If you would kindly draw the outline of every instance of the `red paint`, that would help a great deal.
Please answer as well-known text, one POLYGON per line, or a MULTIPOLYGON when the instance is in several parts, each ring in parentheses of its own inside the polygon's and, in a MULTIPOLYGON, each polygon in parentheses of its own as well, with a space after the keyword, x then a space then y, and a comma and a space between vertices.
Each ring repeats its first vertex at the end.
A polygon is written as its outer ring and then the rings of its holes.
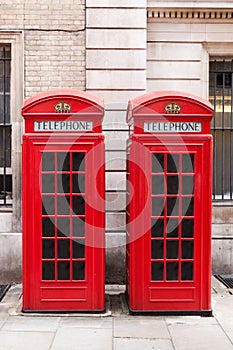
POLYGON ((39 94, 25 101, 22 112, 25 122, 25 133, 23 139, 23 175, 22 179, 23 191, 23 311, 104 311, 105 252, 105 245, 104 230, 105 224, 104 201, 105 176, 104 171, 104 137, 101 133, 101 124, 104 111, 102 101, 84 92, 63 89, 39 94), (83 132, 34 132, 34 121, 63 120, 67 119, 75 121, 89 120, 93 122, 93 131, 83 132), (55 113, 54 105, 63 100, 72 105, 71 113, 55 113), (76 158, 84 154, 85 167, 75 170, 76 158), (64 168, 59 162, 62 154, 68 154, 68 165, 64 168), (47 206, 46 211, 42 212, 42 197, 52 201, 47 206), (45 166, 42 162, 42 156, 46 157, 50 154, 52 161, 45 166), (83 197, 85 200, 83 210, 81 204, 83 197), (55 224, 49 226, 49 219, 55 224), (82 227, 84 218, 86 223, 82 227), (71 206, 67 205, 68 200, 71 206))
POLYGON ((145 311, 175 313, 181 312, 207 314, 211 314, 211 227, 212 217, 211 213, 212 197, 212 138, 209 132, 213 109, 208 102, 192 95, 170 91, 162 91, 148 94, 130 101, 128 107, 127 121, 132 130, 128 142, 128 158, 127 172, 130 185, 128 189, 129 193, 127 211, 127 291, 130 309, 134 312, 145 311), (161 122, 202 122, 202 131, 198 133, 151 133, 143 131, 143 126, 146 121, 161 122), (172 102, 179 104, 181 108, 180 114, 165 114, 164 106, 172 102), (177 162, 175 168, 173 160, 177 162))

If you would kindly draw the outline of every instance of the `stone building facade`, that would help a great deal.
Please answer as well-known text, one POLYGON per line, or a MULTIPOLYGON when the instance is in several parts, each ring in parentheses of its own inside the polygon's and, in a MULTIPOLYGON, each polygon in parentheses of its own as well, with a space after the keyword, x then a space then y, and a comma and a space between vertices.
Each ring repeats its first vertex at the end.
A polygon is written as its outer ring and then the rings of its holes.
MULTIPOLYGON (((85 90, 104 99, 105 103, 105 115, 103 128, 106 139, 106 233, 107 255, 107 281, 111 283, 124 283, 125 245, 126 169, 125 153, 128 130, 125 119, 128 100, 149 91, 158 90, 179 90, 193 93, 207 99, 211 98, 209 84, 211 75, 209 69, 212 61, 233 61, 233 10, 231 0, 220 3, 216 1, 175 1, 133 0, 69 0, 65 1, 53 0, 49 2, 32 0, 7 0, 0 3, 0 47, 10 51, 11 66, 10 83, 11 165, 6 170, 12 178, 12 206, 1 205, 0 210, 0 280, 20 280, 21 253, 21 137, 23 130, 21 111, 23 100, 41 91, 66 87, 85 90)), ((232 198, 216 196, 213 206, 213 272, 232 273, 233 258, 232 198)))

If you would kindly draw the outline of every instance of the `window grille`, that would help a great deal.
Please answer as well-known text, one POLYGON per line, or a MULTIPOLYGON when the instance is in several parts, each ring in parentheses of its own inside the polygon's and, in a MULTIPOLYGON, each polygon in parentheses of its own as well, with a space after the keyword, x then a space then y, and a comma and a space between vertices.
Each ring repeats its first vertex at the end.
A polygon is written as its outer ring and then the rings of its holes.
POLYGON ((217 60, 211 60, 210 64, 209 85, 209 98, 211 103, 213 104, 215 113, 212 122, 212 133, 214 141, 213 172, 213 200, 233 200, 233 118, 233 92, 232 88, 233 84, 233 60, 215 59, 217 60))
POLYGON ((12 182, 11 159, 11 127, 10 104, 10 91, 11 69, 11 55, 10 46, 0 46, 0 207, 12 205, 12 182))

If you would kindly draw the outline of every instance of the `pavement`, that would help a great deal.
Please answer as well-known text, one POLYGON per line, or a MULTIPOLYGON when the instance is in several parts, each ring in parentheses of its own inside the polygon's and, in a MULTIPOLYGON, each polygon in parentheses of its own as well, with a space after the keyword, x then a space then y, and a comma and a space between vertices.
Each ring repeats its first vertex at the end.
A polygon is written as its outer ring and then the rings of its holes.
POLYGON ((218 350, 233 350, 233 290, 225 288, 222 284, 213 277, 212 290, 212 301, 213 317, 187 316, 137 316, 129 314, 125 300, 124 291, 121 286, 106 286, 106 298, 107 304, 106 313, 101 315, 75 314, 22 314, 21 309, 21 299, 22 285, 13 285, 9 290, 0 304, 0 350, 110 350, 218 350))

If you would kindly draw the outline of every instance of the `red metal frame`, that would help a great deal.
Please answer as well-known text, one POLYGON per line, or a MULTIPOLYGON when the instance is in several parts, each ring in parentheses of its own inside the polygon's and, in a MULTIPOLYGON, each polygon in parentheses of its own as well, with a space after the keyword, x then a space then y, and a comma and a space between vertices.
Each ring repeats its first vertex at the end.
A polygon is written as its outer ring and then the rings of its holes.
POLYGON ((130 185, 127 212, 127 291, 131 312, 152 312, 174 314, 178 313, 201 314, 211 315, 211 227, 212 217, 211 212, 212 192, 211 181, 212 159, 212 138, 208 131, 210 122, 213 112, 209 104, 195 99, 183 94, 174 92, 160 92, 146 95, 129 103, 128 116, 128 122, 134 129, 134 134, 128 139, 128 178, 130 185), (143 121, 165 121, 202 121, 202 132, 197 134, 165 133, 151 133, 143 132, 143 121), (165 115, 164 108, 171 100, 180 104, 185 115, 181 113, 177 115, 165 115), (164 169, 157 173, 152 172, 152 154, 162 154, 164 161, 164 169), (182 171, 182 154, 194 157, 194 168, 192 172, 182 171), (167 160, 171 154, 179 160, 179 170, 174 173, 167 170, 167 160), (183 178, 188 179, 194 179, 194 189, 193 194, 187 190, 182 191, 183 178), (182 232, 183 222, 187 224, 186 220, 190 220, 189 223, 194 223, 193 236, 182 232), (175 178, 179 182, 178 193, 168 191, 168 181, 175 178), (171 236, 165 229, 170 220, 177 220, 178 226, 171 236), (194 206, 192 214, 187 215, 182 207, 186 201, 192 201, 193 197, 194 206), (162 201, 163 212, 153 212, 152 203, 153 199, 162 201), (177 200, 178 206, 173 212, 168 212, 168 202, 173 199, 177 200), (162 233, 153 232, 152 219, 156 222, 160 221, 162 233), (152 177, 161 181, 162 186, 155 191, 152 187, 152 177), (187 266, 188 262, 190 270, 189 277, 193 274, 193 278, 188 277, 181 273, 181 268, 187 266), (156 269, 152 278, 152 263, 158 263, 162 272, 156 269), (197 111, 197 107, 200 113, 193 115, 192 110, 197 111), (187 105, 190 110, 190 118, 187 112, 187 105), (185 256, 185 246, 189 251, 185 256), (153 101, 150 106, 148 115, 148 105, 153 101), (193 247, 193 254, 189 247, 193 247))
MULTIPOLYGON (((41 120, 64 120, 68 117, 64 113, 51 116, 46 113, 48 106, 48 101, 52 106, 62 98, 67 101, 72 94, 73 106, 79 105, 79 95, 76 91, 68 94, 60 90, 55 93, 42 94, 43 102, 40 95, 33 99, 33 112, 27 107, 31 105, 31 101, 25 103, 26 107, 23 111, 23 116, 26 109, 26 130, 30 131, 23 136, 23 176, 22 180, 23 190, 23 311, 104 311, 105 254, 105 246, 104 229, 105 225, 104 204, 105 177, 104 170, 104 137, 101 133, 91 132, 77 133, 73 132, 67 133, 32 133, 33 121, 41 117, 41 120), (55 164, 53 171, 42 169, 42 155, 49 152, 56 161, 59 154, 67 153, 70 158, 70 168, 65 170, 58 169, 55 164), (85 168, 80 170, 73 170, 72 165, 73 154, 85 154, 85 168), (42 213, 42 197, 51 197, 54 205, 54 213, 42 213), (57 180, 62 174, 69 177, 69 183, 67 193, 59 193, 57 180), (74 234, 72 221, 85 218, 84 235, 74 234), (54 221, 54 231, 48 235, 44 235, 42 227, 42 218, 54 221), (70 225, 70 230, 67 235, 59 234, 57 221, 65 218, 70 225), (83 176, 85 180, 85 187, 81 190, 74 190, 72 182, 72 176, 83 176), (50 175, 54 180, 51 190, 42 190, 42 175, 50 175), (59 213, 59 202, 60 198, 70 200, 70 208, 68 212, 59 213), (53 268, 52 276, 43 279, 42 267, 43 263, 50 263, 53 268), (85 197, 85 209, 83 213, 76 212, 75 199, 79 199, 85 197), (46 247, 52 244, 52 256, 43 256, 42 243, 46 247), (78 272, 79 263, 85 263, 84 276, 78 272), (81 254, 74 251, 78 243, 79 247, 84 243, 84 248, 81 248, 81 254), (69 269, 61 278, 64 265, 69 269), (39 114, 34 113, 37 102, 39 107, 39 114), (59 247, 65 247, 66 252, 59 252, 59 247), (45 108, 45 113, 41 112, 45 108)), ((97 105, 92 117, 94 129, 101 130, 101 122, 103 115, 103 109, 101 105, 97 105)), ((72 120, 87 119, 85 115, 79 116, 78 112, 72 115, 72 120)), ((86 102, 92 107, 89 94, 86 102)))

